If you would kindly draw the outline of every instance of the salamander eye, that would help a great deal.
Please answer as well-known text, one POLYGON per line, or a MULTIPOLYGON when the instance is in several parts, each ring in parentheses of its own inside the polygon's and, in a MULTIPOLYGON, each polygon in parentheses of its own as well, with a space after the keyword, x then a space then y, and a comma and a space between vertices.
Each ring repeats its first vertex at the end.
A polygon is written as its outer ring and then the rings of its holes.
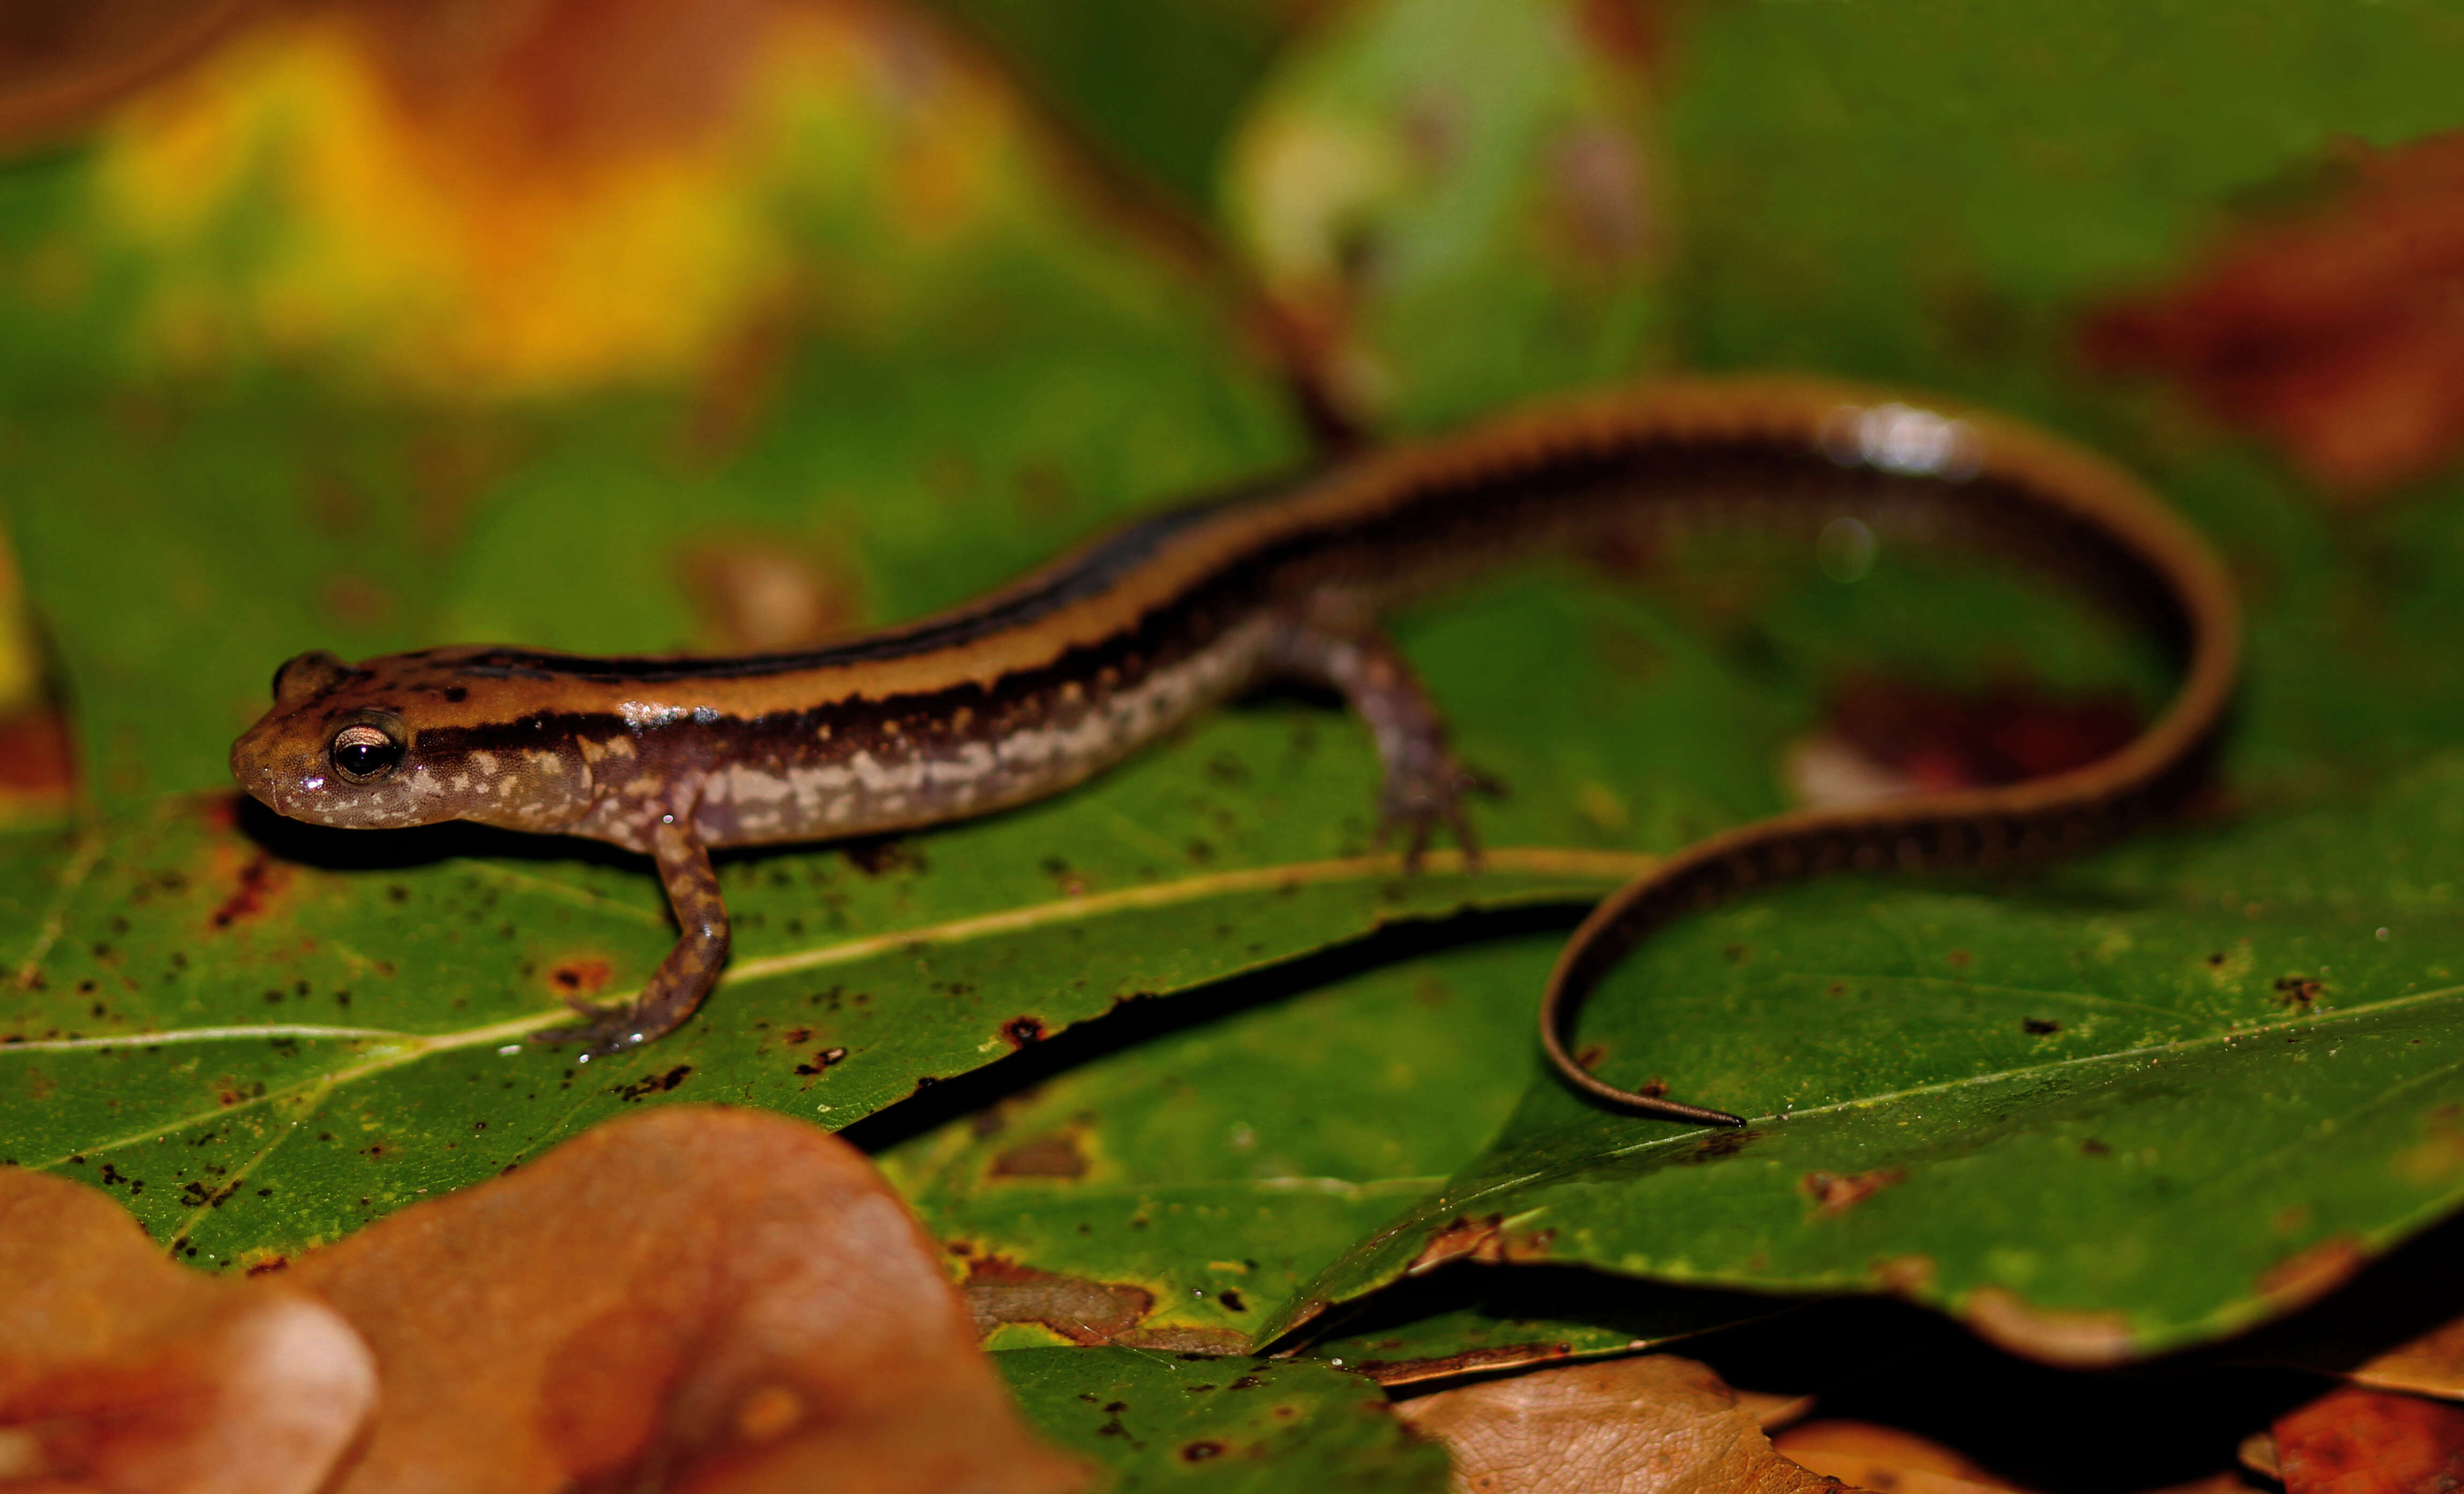
POLYGON ((402 744, 381 728, 366 724, 355 724, 344 728, 334 736, 329 753, 333 767, 346 779, 354 782, 371 781, 391 772, 404 756, 402 744))

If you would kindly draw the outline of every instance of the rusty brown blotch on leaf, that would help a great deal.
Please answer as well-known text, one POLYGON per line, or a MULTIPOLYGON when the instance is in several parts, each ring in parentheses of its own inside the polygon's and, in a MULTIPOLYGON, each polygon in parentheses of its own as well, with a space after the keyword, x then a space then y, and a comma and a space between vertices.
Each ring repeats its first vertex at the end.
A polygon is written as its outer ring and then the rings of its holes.
POLYGON ((1805 1174, 1800 1186, 1815 1202, 1817 1216, 1835 1217, 1845 1213, 1870 1196, 1904 1179, 1907 1175, 1905 1168, 1883 1168, 1852 1175, 1843 1175, 1818 1171, 1805 1174))
POLYGON ((1040 1325, 1078 1347, 1118 1346, 1172 1352, 1232 1354, 1245 1351, 1246 1337, 1231 1330, 1188 1327, 1143 1327, 1155 1306, 1155 1293, 1135 1284, 1101 1282, 1046 1271, 995 1254, 972 1260, 962 1294, 976 1332, 985 1334, 1005 1324, 1040 1325))
POLYGON ((306 1494, 319 1488, 360 1429, 377 1395, 376 1368, 364 1345, 332 1309, 285 1285, 213 1278, 171 1263, 115 1198, 72 1181, 9 1167, 0 1171, 0 1277, 14 1288, 0 1295, 0 1485, 28 1491, 111 1490, 121 1494, 306 1494))
POLYGON ((1809 1471, 1781 1456, 1727 1386, 1707 1367, 1673 1355, 1648 1356, 1555 1368, 1438 1393, 1398 1403, 1396 1412, 1420 1434, 1444 1443, 1454 1463, 1453 1490, 1489 1494, 1833 1494, 1844 1485, 1809 1471))
POLYGON ((1037 1442, 1018 1421, 927 1239, 859 1152, 820 1130, 758 1112, 682 1105, 607 1122, 514 1174, 391 1217, 294 1266, 289 1278, 339 1307, 373 1347, 385 1391, 362 1459, 335 1494, 449 1488, 467 1494, 657 1488, 737 1493, 831 1486, 892 1493, 962 1487, 1013 1494, 1052 1494, 1085 1486, 1086 1469, 1037 1442))
POLYGON ((2347 143, 2331 164, 2347 179, 2344 189, 2296 213, 2248 227, 2217 243, 2172 287, 2112 304, 2089 319, 2081 341, 2091 362, 2106 368, 2141 368, 2180 381, 2216 416, 2274 440, 2315 481, 2332 493, 2356 497, 2426 476, 2453 461, 2464 444, 2464 133, 2445 133, 2385 151, 2347 143))
POLYGON ((1494 1213, 1483 1217, 1461 1216, 1435 1231, 1402 1273, 1408 1277, 1420 1276, 1452 1263, 1465 1260, 1485 1264, 1507 1264, 1547 1260, 1555 1231, 1515 1232, 1506 1226, 1504 1216, 1494 1213))

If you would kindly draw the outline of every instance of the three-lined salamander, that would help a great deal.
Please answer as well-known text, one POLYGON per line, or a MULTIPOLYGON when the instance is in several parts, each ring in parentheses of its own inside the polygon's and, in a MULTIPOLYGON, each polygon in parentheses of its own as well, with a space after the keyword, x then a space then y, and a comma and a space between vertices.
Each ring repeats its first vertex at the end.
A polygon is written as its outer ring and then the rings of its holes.
POLYGON ((1219 701, 1276 677, 1333 686, 1367 720, 1386 771, 1382 816, 1419 847, 1438 826, 1471 844, 1460 799, 1479 782, 1450 754, 1439 715, 1375 623, 1397 598, 1542 543, 1583 543, 1634 525, 1818 528, 1851 516, 1880 538, 1988 549, 2052 571, 2150 634, 2181 667, 2176 696, 2140 738, 2099 763, 2022 784, 1779 816, 1703 843, 1612 897, 1571 946, 1545 1000, 1543 1046, 1571 1083, 1603 1099, 1675 1117, 1735 1118, 1607 1087, 1570 1058, 1566 1031, 1586 989, 1624 949, 1670 912, 1763 881, 1837 867, 1979 861, 2068 847, 2123 827, 2187 787, 2224 713, 2236 662, 2238 619, 2220 566, 2198 538, 2123 473, 2058 439, 1993 417, 1943 415, 1842 384, 1771 379, 1672 384, 1541 406, 1443 439, 1394 448, 1240 497, 1169 511, 1133 523, 976 603, 804 652, 725 657, 582 657, 503 647, 448 647, 349 664, 321 650, 294 657, 275 676, 275 708, 233 745, 231 767, 244 788, 281 814, 332 826, 397 827, 452 820, 604 840, 654 858, 683 934, 633 1004, 538 1037, 607 1054, 659 1038, 692 1014, 723 966, 730 938, 712 847, 862 836, 978 815, 1067 789, 1219 701))

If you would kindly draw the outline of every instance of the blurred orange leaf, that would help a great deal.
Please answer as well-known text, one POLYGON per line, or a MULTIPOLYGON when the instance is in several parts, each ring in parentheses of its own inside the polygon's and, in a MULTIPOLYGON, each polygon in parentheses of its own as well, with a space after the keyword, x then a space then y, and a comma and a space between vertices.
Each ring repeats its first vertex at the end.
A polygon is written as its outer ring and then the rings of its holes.
POLYGON ((2287 1494, 2444 1494, 2464 1481, 2464 1408, 2407 1395, 2343 1387, 2276 1420, 2274 1433, 2278 1467, 2287 1494))
POLYGON ((363 1344, 331 1309, 289 1288, 214 1279, 168 1262, 121 1205, 102 1193, 48 1175, 0 1168, 0 1278, 11 1285, 0 1298, 0 1484, 22 1491, 177 1491, 181 1494, 305 1494, 317 1488, 361 1425, 377 1392, 376 1370, 363 1344))
POLYGON ((2150 370, 2182 382, 2218 417, 2275 440, 2317 482, 2337 494, 2361 494, 2425 476, 2452 459, 2464 442, 2464 134, 2441 134, 2388 152, 2352 145, 2341 156, 2352 178, 2349 187, 2294 216, 2247 228, 2216 244, 2177 286, 2111 305, 2091 319, 2083 340, 2091 360, 2104 367, 2150 370))
POLYGON ((1018 1422, 931 1245, 861 1153, 825 1131, 764 1113, 692 1106, 605 1123, 516 1174, 391 1217, 304 1261, 290 1274, 339 1307, 373 1346, 386 1391, 347 1492, 451 1487, 465 1492, 649 1487, 741 1491, 833 1486, 880 1491, 964 1488, 1031 1494, 1078 1488, 1084 1470, 1034 1441, 1018 1422))

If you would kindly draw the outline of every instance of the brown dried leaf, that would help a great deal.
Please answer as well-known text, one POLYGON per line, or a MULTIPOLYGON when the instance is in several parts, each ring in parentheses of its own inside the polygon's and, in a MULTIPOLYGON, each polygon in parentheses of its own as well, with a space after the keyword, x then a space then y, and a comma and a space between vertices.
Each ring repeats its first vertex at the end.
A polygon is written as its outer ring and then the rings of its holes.
POLYGON ((2464 134, 2444 134, 2384 153, 2351 145, 2340 154, 2353 184, 2331 202, 2225 239, 2172 289, 2113 305, 2090 320, 2083 341, 2089 358, 2104 366, 2146 369, 2180 379, 2219 417, 2272 437, 2323 487, 2355 494, 2425 475, 2453 459, 2464 438, 2464 134))
POLYGON ((2019 1490, 2023 1487, 2002 1479, 1946 1446, 1894 1428, 1847 1419, 1825 1419, 1794 1428, 1774 1439, 1776 1450, 1806 1468, 1857 1486, 1897 1494, 1977 1494, 1984 1490, 2019 1490))
POLYGON ((1841 1488, 1837 1481, 1812 1473, 1780 1456, 1728 1387, 1701 1364, 1673 1356, 1652 1355, 1606 1362, 1566 1366, 1447 1391, 1398 1403, 1397 1413, 1422 1434, 1445 1443, 1455 1464, 1453 1488, 1472 1494, 1823 1494, 1841 1488))
POLYGON ((2464 1317, 2442 1324, 2428 1333, 2375 1355, 2344 1373, 2347 1378, 2359 1384, 2380 1390, 2407 1392, 2451 1399, 2464 1399, 2464 1317))
POLYGON ((169 1262, 116 1199, 70 1181, 13 1169, 0 1169, 0 1277, 14 1288, 0 1295, 0 1484, 30 1493, 79 1489, 191 1494, 304 1494, 318 1487, 363 1423, 378 1388, 367 1348, 331 1309, 286 1287, 213 1279, 169 1262))
POLYGON ((2464 1409, 2436 1400, 2342 1387, 2277 1419, 2274 1430, 2277 1462, 2287 1494, 2445 1494, 2464 1482, 2464 1409))
POLYGON ((608 1122, 514 1175, 394 1216, 299 1263, 292 1277, 340 1307, 373 1346, 387 1392, 346 1493, 451 1488, 460 1493, 658 1488, 681 1491, 976 1489, 1031 1494, 1080 1488, 1086 1470, 1037 1442, 1021 1427, 925 1238, 860 1153, 824 1131, 759 1112, 680 1106, 608 1122))

